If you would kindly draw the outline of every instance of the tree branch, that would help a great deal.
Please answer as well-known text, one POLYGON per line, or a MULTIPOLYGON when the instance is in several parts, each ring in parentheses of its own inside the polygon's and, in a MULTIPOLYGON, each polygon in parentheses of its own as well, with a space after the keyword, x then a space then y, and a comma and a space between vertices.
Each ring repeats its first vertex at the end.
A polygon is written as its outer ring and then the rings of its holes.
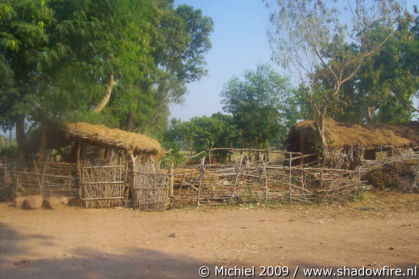
POLYGON ((98 113, 102 111, 106 106, 108 103, 110 99, 113 87, 117 84, 116 83, 114 80, 113 74, 110 74, 110 79, 109 83, 107 87, 107 92, 105 96, 104 96, 102 100, 98 105, 93 111, 96 113, 98 113))

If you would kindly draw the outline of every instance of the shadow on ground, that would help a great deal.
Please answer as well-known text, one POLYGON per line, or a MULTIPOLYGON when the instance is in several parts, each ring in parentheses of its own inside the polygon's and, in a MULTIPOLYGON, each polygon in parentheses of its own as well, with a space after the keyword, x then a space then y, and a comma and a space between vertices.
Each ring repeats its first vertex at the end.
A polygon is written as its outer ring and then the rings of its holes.
MULTIPOLYGON (((249 276, 230 276, 214 276, 215 263, 204 262, 184 255, 185 251, 178 251, 178 255, 167 254, 153 250, 141 249, 131 249, 122 255, 114 254, 104 254, 100 251, 78 247, 66 251, 65 256, 44 258, 32 260, 30 250, 19 244, 23 240, 33 239, 41 242, 42 245, 53 245, 50 236, 19 233, 5 225, 0 223, 0 278, 12 278, 16 279, 31 278, 48 279, 46 278, 71 279, 75 278, 82 279, 144 278, 154 279, 159 278, 186 278, 201 278, 198 273, 199 267, 208 266, 211 273, 210 278, 249 278, 249 276), (2 261, 5 257, 10 258, 18 257, 20 261, 2 261)), ((274 278, 293 278, 296 265, 300 266, 296 278, 337 278, 322 276, 304 276, 303 268, 332 268, 334 267, 316 266, 309 263, 291 263, 289 276, 270 277, 274 278)), ((253 263, 230 263, 228 267, 251 267, 253 263)), ((263 278, 258 276, 261 270, 257 265, 254 278, 263 278)), ((413 264, 406 264, 398 267, 405 269, 415 265, 413 264)), ((366 278, 353 276, 342 276, 341 278, 366 278)), ((381 276, 372 278, 397 278, 395 277, 381 276)), ((220 262, 217 267, 224 266, 220 262)), ((365 267, 369 268, 381 268, 379 267, 365 267)), ((416 270, 419 274, 419 266, 416 270)), ((337 267, 333 268, 336 272, 337 267)))
POLYGON ((19 244, 22 240, 34 239, 38 241, 43 245, 53 245, 51 242, 52 237, 43 235, 35 234, 24 234, 20 233, 6 225, 0 222, 0 255, 28 255, 29 251, 21 247, 19 244))
POLYGON ((187 257, 177 257, 150 250, 133 250, 124 255, 102 254, 97 251, 82 249, 75 249, 72 254, 66 257, 56 258, 49 258, 32 261, 28 261, 22 262, 18 265, 3 266, 3 268, 0 272, 0 278, 72 278, 84 279, 97 278, 105 279, 122 278, 199 278, 197 272, 199 267, 206 264, 187 257))

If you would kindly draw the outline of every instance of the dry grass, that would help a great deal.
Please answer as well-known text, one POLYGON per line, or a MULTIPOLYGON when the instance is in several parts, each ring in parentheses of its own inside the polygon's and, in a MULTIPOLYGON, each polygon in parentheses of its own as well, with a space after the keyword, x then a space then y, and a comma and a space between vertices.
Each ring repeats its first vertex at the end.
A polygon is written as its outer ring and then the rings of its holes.
POLYGON ((160 145, 156 140, 140 134, 124 131, 119 129, 109 128, 103 125, 95 125, 82 122, 76 123, 65 123, 65 130, 69 138, 76 140, 81 140, 95 144, 99 144, 114 147, 122 148, 134 153, 143 153, 153 155, 159 158, 163 157, 164 151, 160 145))
MULTIPOLYGON (((398 125, 384 125, 366 126, 354 124, 348 124, 338 123, 331 119, 325 119, 325 125, 326 137, 329 145, 334 146, 361 145, 365 147, 381 146, 386 145, 397 147, 403 147, 416 145, 417 140, 415 131, 417 125, 406 125, 402 124, 398 125), (401 129, 400 133, 396 132, 401 129)), ((294 132, 300 131, 301 133, 315 135, 315 126, 313 121, 305 120, 295 125, 294 132)))

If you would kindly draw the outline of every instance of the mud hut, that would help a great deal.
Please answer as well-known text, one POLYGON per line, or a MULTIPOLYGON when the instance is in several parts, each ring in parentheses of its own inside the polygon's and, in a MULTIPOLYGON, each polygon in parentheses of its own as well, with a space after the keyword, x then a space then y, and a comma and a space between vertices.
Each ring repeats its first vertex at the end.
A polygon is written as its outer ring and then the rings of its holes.
MULTIPOLYGON (((374 160, 392 155, 395 152, 406 149, 416 149, 419 145, 419 122, 414 122, 395 124, 384 124, 364 125, 341 123, 336 122, 332 119, 326 119, 325 124, 326 150, 330 161, 328 164, 335 167, 353 168, 364 160, 374 160)), ((321 148, 320 139, 313 121, 305 120, 298 123, 292 127, 286 140, 284 146, 288 151, 295 152, 301 152, 304 154, 312 154, 319 153, 321 148)))

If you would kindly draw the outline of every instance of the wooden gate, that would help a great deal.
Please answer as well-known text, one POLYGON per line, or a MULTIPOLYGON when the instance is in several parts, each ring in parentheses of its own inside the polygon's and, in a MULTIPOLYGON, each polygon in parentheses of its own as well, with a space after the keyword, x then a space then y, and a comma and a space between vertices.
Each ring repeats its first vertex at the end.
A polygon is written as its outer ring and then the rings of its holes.
POLYGON ((81 167, 80 180, 80 197, 84 206, 89 207, 106 207, 121 206, 123 201, 126 201, 125 193, 127 177, 126 167, 123 165, 115 165, 113 166, 87 166, 81 167))
POLYGON ((162 173, 142 171, 134 173, 133 178, 134 179, 132 197, 133 205, 141 210, 157 210, 161 211, 165 210, 167 206, 168 192, 168 187, 170 179, 170 175, 162 173))

